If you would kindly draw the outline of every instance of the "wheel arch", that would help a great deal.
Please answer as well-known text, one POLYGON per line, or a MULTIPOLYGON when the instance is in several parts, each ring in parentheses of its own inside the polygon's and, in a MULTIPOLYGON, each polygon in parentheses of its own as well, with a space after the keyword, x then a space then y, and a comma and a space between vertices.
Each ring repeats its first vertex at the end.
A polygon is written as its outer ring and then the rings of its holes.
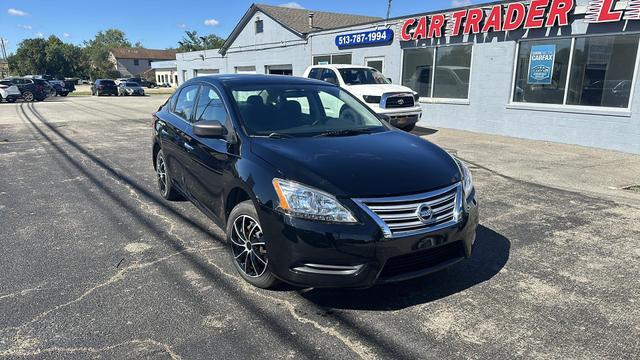
POLYGON ((153 143, 152 154, 152 159, 154 170, 157 170, 156 165, 157 167, 156 162, 157 156, 161 149, 160 145, 159 144, 155 139, 153 143))

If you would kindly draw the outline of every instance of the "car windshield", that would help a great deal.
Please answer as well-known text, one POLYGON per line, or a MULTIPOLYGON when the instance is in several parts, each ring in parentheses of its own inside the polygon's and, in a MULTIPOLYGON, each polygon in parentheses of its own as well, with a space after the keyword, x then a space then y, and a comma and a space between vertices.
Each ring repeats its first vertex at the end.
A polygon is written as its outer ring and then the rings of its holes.
POLYGON ((386 77, 376 69, 364 68, 344 68, 339 70, 340 73, 346 85, 360 85, 383 84, 388 84, 390 83, 386 77))
POLYGON ((125 85, 128 87, 139 87, 139 84, 134 82, 127 82, 125 85))
POLYGON ((288 137, 337 136, 345 136, 366 133, 385 131, 386 127, 371 111, 343 90, 332 86, 304 85, 267 85, 237 86, 230 85, 228 88, 239 111, 242 123, 248 134, 254 136, 288 137))

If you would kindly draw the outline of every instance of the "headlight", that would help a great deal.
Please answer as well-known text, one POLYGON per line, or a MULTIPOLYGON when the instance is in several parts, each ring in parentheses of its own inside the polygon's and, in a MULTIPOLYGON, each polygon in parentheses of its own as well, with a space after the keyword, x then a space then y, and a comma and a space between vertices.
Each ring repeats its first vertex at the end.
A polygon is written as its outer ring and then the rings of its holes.
POLYGON ((457 159, 456 160, 462 172, 463 182, 463 186, 464 192, 466 195, 470 194, 473 189, 473 180, 472 175, 468 167, 461 161, 457 159))
POLYGON ((418 93, 414 93, 414 100, 416 103, 419 102, 420 98, 420 95, 418 93))
POLYGON ((279 209, 290 216, 306 219, 328 222, 345 223, 355 223, 357 222, 351 212, 342 206, 335 197, 319 190, 311 188, 295 182, 275 178, 272 183, 279 199, 279 209))
POLYGON ((366 103, 380 103, 381 101, 381 97, 379 96, 372 96, 366 95, 362 97, 366 103))

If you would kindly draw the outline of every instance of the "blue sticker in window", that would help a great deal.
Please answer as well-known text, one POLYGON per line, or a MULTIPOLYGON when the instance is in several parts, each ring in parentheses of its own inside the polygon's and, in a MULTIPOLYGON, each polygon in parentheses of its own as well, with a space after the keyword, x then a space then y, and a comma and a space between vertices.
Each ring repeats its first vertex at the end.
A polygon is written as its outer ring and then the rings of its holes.
POLYGON ((554 66, 556 51, 556 45, 537 45, 532 47, 529 65, 528 84, 550 85, 552 81, 554 66))

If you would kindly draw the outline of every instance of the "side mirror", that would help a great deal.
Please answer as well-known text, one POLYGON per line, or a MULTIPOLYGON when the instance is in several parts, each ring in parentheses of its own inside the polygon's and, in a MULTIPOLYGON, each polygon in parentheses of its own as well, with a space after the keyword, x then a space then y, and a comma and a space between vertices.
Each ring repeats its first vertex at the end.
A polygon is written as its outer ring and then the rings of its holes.
POLYGON ((219 121, 215 120, 208 121, 202 121, 198 122, 193 125, 193 130, 195 135, 206 138, 221 138, 227 135, 227 130, 219 121))
POLYGON ((391 120, 390 116, 389 116, 385 114, 378 114, 378 117, 382 120, 388 122, 389 124, 391 120))
POLYGON ((387 80, 391 83, 393 83, 393 80, 391 78, 387 78, 387 80))
POLYGON ((330 83, 336 85, 338 85, 338 82, 336 78, 332 77, 326 77, 322 79, 325 82, 330 83))

